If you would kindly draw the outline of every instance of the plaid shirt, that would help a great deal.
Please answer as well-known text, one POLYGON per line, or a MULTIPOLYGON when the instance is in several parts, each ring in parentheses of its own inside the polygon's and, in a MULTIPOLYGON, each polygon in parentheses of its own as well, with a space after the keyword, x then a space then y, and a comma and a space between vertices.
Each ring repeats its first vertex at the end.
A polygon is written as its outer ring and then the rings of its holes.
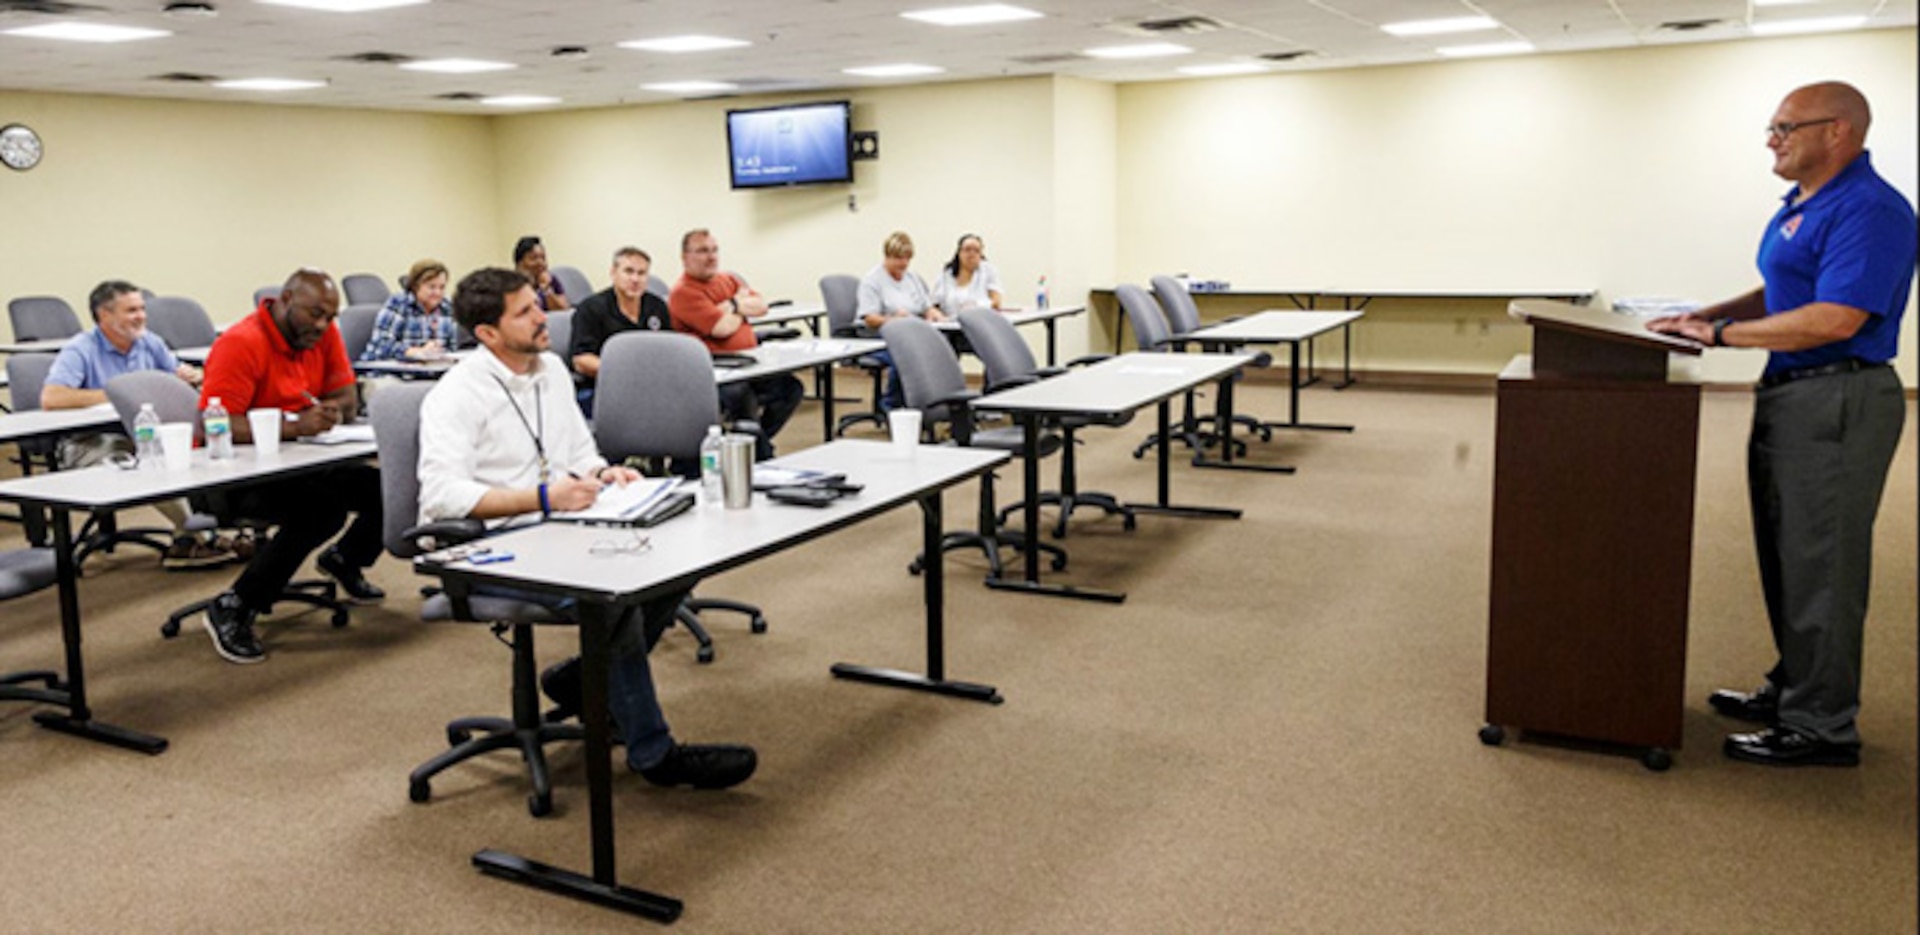
POLYGON ((362 360, 371 361, 403 358, 406 349, 437 340, 443 348, 452 348, 455 338, 455 328, 450 301, 443 299, 438 308, 430 313, 421 306, 411 291, 403 291, 390 297, 376 317, 373 334, 361 355, 362 360))

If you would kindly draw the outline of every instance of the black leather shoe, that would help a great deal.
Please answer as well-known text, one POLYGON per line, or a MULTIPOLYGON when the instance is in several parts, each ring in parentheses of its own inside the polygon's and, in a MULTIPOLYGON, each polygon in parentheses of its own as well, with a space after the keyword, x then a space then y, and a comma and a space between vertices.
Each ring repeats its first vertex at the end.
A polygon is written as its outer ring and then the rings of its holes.
POLYGON ((582 707, 581 702, 583 692, 580 656, 576 656, 554 665, 542 672, 539 679, 542 692, 555 706, 545 716, 549 723, 579 716, 582 707))
POLYGON ((387 597, 384 591, 364 578, 363 570, 348 563, 337 549, 330 548, 317 559, 316 564, 320 571, 336 581, 340 588, 352 602, 360 603, 377 602, 387 597))
POLYGON ((1774 726, 1758 732, 1728 735, 1723 748, 1725 755, 1736 760, 1776 766, 1793 766, 1810 765, 1855 767, 1860 763, 1858 747, 1826 742, 1786 727, 1774 726))
POLYGON ((1778 694, 1764 688, 1750 693, 1727 689, 1717 690, 1710 695, 1708 700, 1711 707, 1722 716, 1750 722, 1771 725, 1778 722, 1778 694))
POLYGON ((688 785, 701 789, 724 789, 741 783, 753 774, 757 766, 757 754, 751 747, 730 745, 707 745, 675 744, 661 762, 651 767, 635 770, 650 784, 666 787, 688 785))

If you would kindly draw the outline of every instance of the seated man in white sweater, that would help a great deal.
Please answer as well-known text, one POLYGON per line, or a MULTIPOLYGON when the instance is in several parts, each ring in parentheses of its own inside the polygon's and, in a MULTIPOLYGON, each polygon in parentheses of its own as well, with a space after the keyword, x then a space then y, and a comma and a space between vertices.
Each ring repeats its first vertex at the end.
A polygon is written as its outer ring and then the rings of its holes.
MULTIPOLYGON (((634 470, 606 464, 575 401, 572 381, 563 363, 551 353, 545 313, 529 279, 514 270, 481 269, 459 282, 453 303, 455 317, 484 347, 450 370, 427 396, 421 410, 419 479, 422 522, 464 518, 501 521, 587 507, 605 484, 638 480, 634 470)), ((648 602, 614 628, 609 702, 631 768, 656 785, 725 788, 746 780, 756 768, 756 752, 744 746, 678 744, 672 738, 658 702, 647 656, 686 595, 683 591, 648 602)), ((564 708, 579 710, 578 658, 550 669, 542 678, 543 689, 564 708)), ((546 605, 565 615, 572 601, 533 593, 491 592, 546 605)))

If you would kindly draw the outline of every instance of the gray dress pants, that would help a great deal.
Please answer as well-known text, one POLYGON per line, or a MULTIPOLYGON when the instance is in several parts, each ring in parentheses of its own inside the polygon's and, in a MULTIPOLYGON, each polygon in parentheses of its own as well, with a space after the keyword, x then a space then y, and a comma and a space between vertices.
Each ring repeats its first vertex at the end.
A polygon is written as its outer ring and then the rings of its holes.
POLYGON ((1767 680, 1778 695, 1781 724, 1830 743, 1856 746, 1864 620, 1868 604, 1874 523, 1889 467, 1903 427, 1906 407, 1898 377, 1891 368, 1881 368, 1809 378, 1758 390, 1748 451, 1751 511, 1765 602, 1779 659, 1767 680))

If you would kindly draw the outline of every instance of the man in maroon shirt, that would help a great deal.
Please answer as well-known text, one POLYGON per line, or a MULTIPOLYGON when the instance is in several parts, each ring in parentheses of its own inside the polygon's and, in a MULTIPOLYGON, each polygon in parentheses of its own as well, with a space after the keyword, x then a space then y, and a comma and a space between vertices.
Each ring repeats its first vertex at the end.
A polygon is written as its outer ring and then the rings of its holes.
MULTIPOLYGON (((237 516, 271 522, 278 528, 230 588, 210 604, 204 623, 220 655, 234 663, 258 663, 266 657, 252 626, 257 614, 268 611, 307 556, 345 526, 349 513, 358 514, 344 535, 316 561, 320 570, 336 580, 351 600, 376 601, 386 596, 362 574, 381 554, 382 511, 378 468, 354 464, 239 488, 226 494, 228 511, 237 516)), ((200 403, 202 410, 216 397, 230 416, 230 430, 236 444, 250 444, 254 438, 246 414, 252 409, 277 408, 286 414, 279 424, 282 440, 318 435, 351 418, 358 408, 353 371, 335 322, 341 299, 331 276, 316 270, 300 270, 287 280, 280 295, 263 301, 253 314, 223 332, 208 353, 200 403)))

